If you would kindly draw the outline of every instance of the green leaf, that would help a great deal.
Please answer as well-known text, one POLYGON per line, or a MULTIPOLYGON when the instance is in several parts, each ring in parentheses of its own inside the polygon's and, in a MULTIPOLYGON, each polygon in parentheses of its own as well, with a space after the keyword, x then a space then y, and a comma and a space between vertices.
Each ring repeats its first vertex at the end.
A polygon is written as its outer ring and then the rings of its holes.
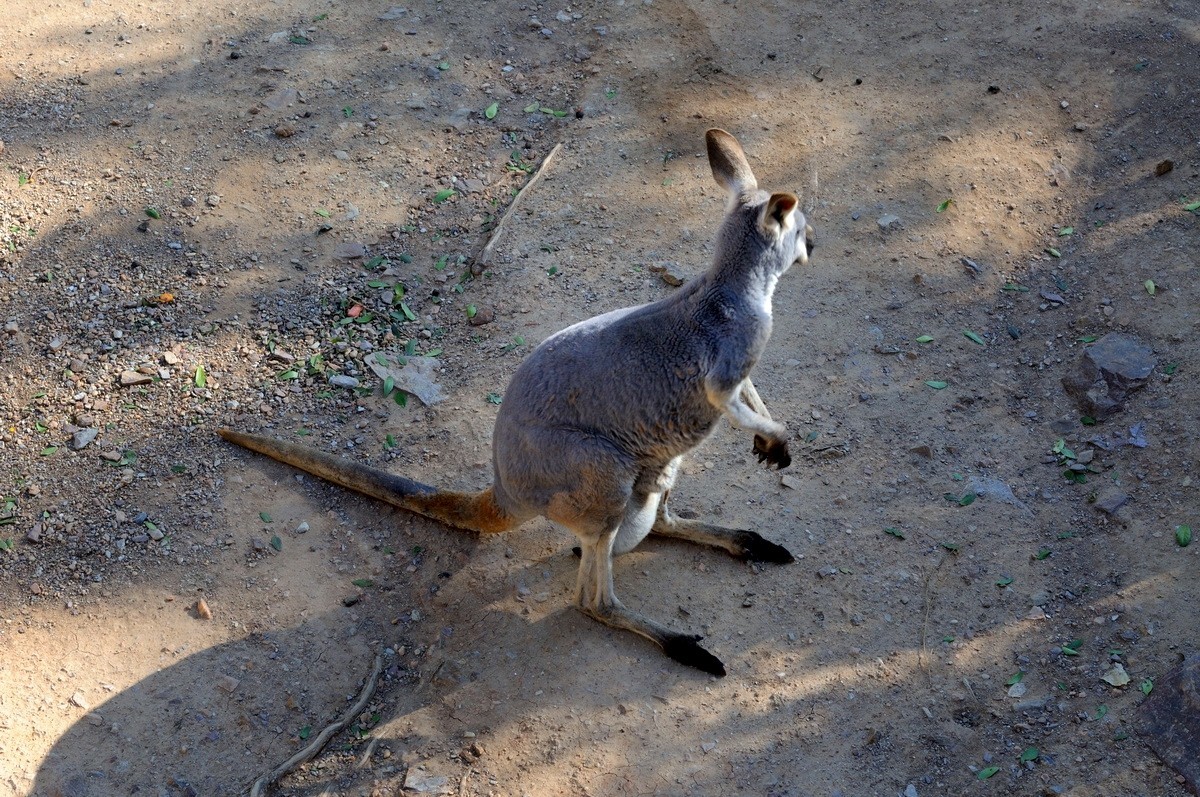
POLYGON ((367 283, 368 287, 378 289, 388 287, 388 285, 385 281, 381 280, 372 280, 367 283))
POLYGON ((1109 711, 1108 707, 1105 705, 1101 705, 1097 707, 1093 720, 1097 721, 1102 719, 1106 716, 1109 711))
POLYGON ((498 102, 494 102, 486 108, 484 112, 485 118, 489 120, 494 119, 497 114, 498 110, 498 102))
POLYGON ((354 109, 350 106, 345 106, 342 111, 344 118, 351 118, 354 114, 354 109))
POLYGON ((916 338, 916 342, 923 344, 930 343, 935 339, 931 336, 927 335, 923 335, 916 338))
POLYGON ((955 637, 951 635, 947 635, 942 637, 942 642, 946 644, 954 643, 955 637))
POLYGON ((1190 543, 1192 539, 1192 531, 1190 526, 1184 525, 1176 526, 1175 533, 1175 537, 1177 544, 1181 547, 1187 547, 1190 543))
POLYGON ((468 318, 474 318, 477 313, 477 306, 471 304, 466 307, 465 311, 468 318))
POLYGON ((1065 227, 1060 229, 1058 233, 1059 237, 1064 237, 1072 235, 1074 232, 1074 227, 1065 227))
POLYGON ((1057 249, 1053 247, 1047 247, 1044 251, 1054 258, 1061 258, 1061 252, 1057 249))
POLYGON ((1083 643, 1082 639, 1077 638, 1063 645, 1064 650, 1070 650, 1076 654, 1083 643))
POLYGON ((374 581, 369 578, 360 578, 358 579, 354 579, 351 583, 355 586, 364 589, 370 588, 374 586, 374 581))
POLYGON ((500 393, 491 392, 487 394, 486 399, 489 403, 497 405, 501 404, 503 399, 500 393))
POLYGON ((1156 293, 1156 285, 1152 279, 1147 279, 1144 283, 1145 290, 1149 295, 1154 296, 1156 293))
POLYGON ((536 113, 539 109, 539 103, 535 102, 523 108, 523 113, 536 113))
POLYGON ((444 202, 456 194, 456 192, 452 189, 442 189, 435 194, 433 202, 440 203, 444 202))
POLYGON ((1080 417, 1080 423, 1086 426, 1091 426, 1096 425, 1097 421, 1094 417, 1086 415, 1080 417))
POLYGON ((161 213, 155 208, 151 206, 147 206, 144 211, 147 216, 153 219, 161 219, 161 213))
POLYGON ((207 381, 207 376, 203 364, 197 366, 194 377, 194 383, 197 388, 202 388, 206 387, 207 381))
POLYGON ((1021 670, 1019 670, 1008 678, 1005 683, 1006 686, 1011 686, 1021 682, 1025 673, 1021 670))
POLYGON ((974 492, 967 492, 958 500, 959 506, 969 506, 976 500, 977 496, 974 492))
POLYGON ((954 201, 952 198, 948 198, 940 203, 936 208, 936 213, 943 213, 952 205, 954 201))
POLYGON ((28 185, 31 181, 31 175, 28 173, 18 173, 18 185, 23 186, 28 185))
POLYGON ((401 407, 405 407, 407 402, 407 393, 402 390, 397 390, 392 394, 394 402, 401 407))
POLYGON ((977 344, 982 346, 986 345, 984 340, 976 333, 970 330, 963 330, 963 335, 977 344))
POLYGON ((952 553, 957 553, 961 550, 961 546, 959 544, 952 542, 944 542, 946 541, 940 543, 941 547, 948 551, 952 553))
POLYGON ((170 466, 171 472, 177 474, 182 474, 187 472, 187 466, 184 464, 174 464, 170 466))
POLYGON ((1145 695, 1149 695, 1153 689, 1154 684, 1152 678, 1145 678, 1139 685, 1140 691, 1145 695))
POLYGON ((925 384, 929 387, 936 390, 942 390, 948 386, 947 382, 938 380, 926 380, 925 384))
POLYGON ((384 447, 387 449, 393 449, 397 446, 397 442, 392 434, 388 434, 385 436, 384 447))
POLYGON ((1020 754, 1019 759, 1022 763, 1033 761, 1039 757, 1039 750, 1035 747, 1028 747, 1020 754))
POLYGON ((307 45, 311 43, 311 40, 304 36, 300 35, 294 35, 289 38, 289 42, 294 44, 303 45, 307 45))
POLYGON ((1099 338, 1095 335, 1088 335, 1078 338, 1078 342, 1085 343, 1085 344, 1094 342, 1099 338))
POLYGON ((260 519, 265 523, 269 523, 274 522, 270 514, 264 511, 259 513, 260 519))
POLYGON ((53 446, 48 446, 41 450, 40 455, 43 456, 49 456, 53 454, 58 450, 59 446, 55 446, 51 445, 53 446))
POLYGON ((313 212, 317 215, 324 218, 329 218, 331 215, 330 211, 323 208, 316 208, 313 212))
POLYGON ((443 353, 443 350, 439 348, 428 350, 423 356, 430 358, 434 358, 438 356, 443 353))
POLYGON ((437 64, 437 69, 441 71, 446 71, 450 69, 451 65, 447 61, 442 61, 437 64))
POLYGON ((439 270, 440 271, 445 269, 448 263, 448 255, 441 255, 436 261, 434 265, 435 270, 439 270))
POLYGON ((1184 210, 1190 212, 1196 213, 1200 213, 1200 201, 1197 201, 1184 205, 1184 210))
POLYGON ((288 369, 278 374, 278 378, 282 380, 294 380, 299 378, 299 372, 293 369, 288 369))
POLYGON ((999 579, 995 582, 996 586, 1001 587, 1006 587, 1012 584, 1014 580, 1012 577, 1005 576, 999 579))
POLYGON ((1030 290, 1028 287, 1009 282, 1005 284, 1002 289, 1005 291, 1026 293, 1030 290))
POLYGON ((1051 555, 1052 551, 1049 547, 1043 547, 1038 550, 1038 552, 1034 555, 1034 559, 1039 561, 1043 560, 1047 558, 1051 555))
POLYGON ((400 305, 401 310, 406 318, 410 321, 418 320, 416 314, 410 309, 406 303, 402 301, 400 305))
POLYGON ((383 386, 383 394, 385 397, 391 394, 391 393, 394 388, 394 379, 391 375, 385 378, 383 386))
POLYGON ((413 338, 407 340, 404 347, 405 355, 410 357, 416 355, 417 339, 413 338))
POLYGON ((901 540, 906 539, 905 535, 897 528, 893 527, 888 527, 884 529, 884 532, 901 540))
POLYGON ((999 772, 999 767, 995 766, 990 766, 980 771, 977 775, 978 780, 987 780, 999 772))
POLYGON ((270 541, 271 547, 278 552, 282 550, 283 544, 281 538, 277 535, 273 535, 270 541))
POLYGON ((1179 364, 1174 362, 1165 365, 1163 369, 1164 374, 1169 376, 1174 374, 1178 370, 1179 364))

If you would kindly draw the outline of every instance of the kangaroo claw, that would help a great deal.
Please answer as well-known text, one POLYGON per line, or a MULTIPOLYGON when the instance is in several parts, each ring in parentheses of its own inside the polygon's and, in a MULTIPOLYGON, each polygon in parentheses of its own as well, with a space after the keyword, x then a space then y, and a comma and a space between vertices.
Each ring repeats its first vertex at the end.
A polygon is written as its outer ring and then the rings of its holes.
POLYGON ((793 563, 796 559, 786 548, 770 541, 753 531, 741 531, 737 537, 737 542, 742 548, 742 558, 747 561, 783 564, 793 563))
POLYGON ((754 452, 757 456, 760 463, 765 462, 769 465, 775 465, 777 469, 782 469, 787 467, 791 464, 791 460, 786 441, 770 441, 759 435, 754 436, 754 452))
POLYGON ((700 646, 697 642, 703 637, 696 635, 681 635, 670 638, 664 643, 663 648, 667 656, 680 663, 719 677, 724 677, 726 673, 725 667, 721 661, 700 646))

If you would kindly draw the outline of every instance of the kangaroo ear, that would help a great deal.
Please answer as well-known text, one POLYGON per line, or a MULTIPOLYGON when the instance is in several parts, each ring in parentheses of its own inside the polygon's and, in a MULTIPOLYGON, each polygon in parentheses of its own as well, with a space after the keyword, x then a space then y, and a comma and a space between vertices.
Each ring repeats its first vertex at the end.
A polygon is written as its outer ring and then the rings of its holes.
POLYGON ((714 128, 707 131, 706 136, 707 151, 714 179, 731 194, 739 194, 753 190, 758 186, 742 148, 734 137, 724 130, 714 128))
POLYGON ((800 202, 798 197, 792 193, 780 192, 771 195, 764 208, 760 223, 765 228, 786 229, 791 225, 795 223, 793 213, 800 202))

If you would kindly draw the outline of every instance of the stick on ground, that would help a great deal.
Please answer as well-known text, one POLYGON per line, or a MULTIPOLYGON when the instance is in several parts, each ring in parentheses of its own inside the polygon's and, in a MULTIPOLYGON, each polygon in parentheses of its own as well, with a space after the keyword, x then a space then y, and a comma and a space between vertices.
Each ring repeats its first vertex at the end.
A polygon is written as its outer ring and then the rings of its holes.
POLYGON ((562 147, 561 142, 554 146, 544 159, 528 182, 521 188, 500 219, 487 243, 484 247, 477 261, 476 267, 480 274, 489 265, 494 249, 502 234, 506 223, 511 217, 525 196, 542 177, 562 147))
POLYGON ((383 657, 381 652, 376 654, 372 671, 354 705, 336 721, 325 728, 318 734, 314 741, 270 772, 259 777, 254 783, 250 791, 250 797, 260 797, 264 789, 299 765, 313 758, 336 732, 340 730, 363 711, 374 692, 383 667, 383 657))

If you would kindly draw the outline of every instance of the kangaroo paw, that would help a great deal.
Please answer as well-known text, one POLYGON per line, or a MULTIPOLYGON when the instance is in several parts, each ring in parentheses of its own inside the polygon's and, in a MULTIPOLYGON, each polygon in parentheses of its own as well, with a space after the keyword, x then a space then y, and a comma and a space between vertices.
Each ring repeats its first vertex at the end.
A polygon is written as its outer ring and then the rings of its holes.
POLYGON ((786 564, 793 563, 796 559, 786 548, 770 541, 753 531, 742 531, 737 534, 736 543, 742 548, 741 557, 747 561, 786 564))
POLYGON ((754 438, 754 452, 757 456, 760 463, 765 462, 769 465, 775 465, 777 469, 782 469, 787 467, 791 464, 791 460, 786 441, 777 442, 768 440, 757 434, 754 438))
POLYGON ((664 651, 668 657, 680 663, 719 677, 724 677, 726 673, 725 667, 721 661, 700 646, 698 642, 702 637, 695 635, 679 635, 669 638, 663 645, 664 651))

